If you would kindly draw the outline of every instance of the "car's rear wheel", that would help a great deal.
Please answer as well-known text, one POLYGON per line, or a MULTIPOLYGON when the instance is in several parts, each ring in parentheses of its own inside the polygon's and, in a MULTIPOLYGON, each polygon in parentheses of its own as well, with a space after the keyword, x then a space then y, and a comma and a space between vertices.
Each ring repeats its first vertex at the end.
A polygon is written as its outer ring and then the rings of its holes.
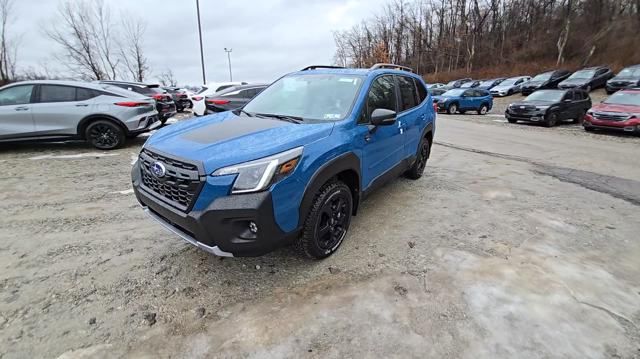
POLYGON ((431 146, 431 142, 428 137, 422 139, 419 145, 417 154, 416 155, 416 159, 412 167, 405 173, 405 177, 416 180, 422 177, 425 168, 429 157, 430 157, 431 146))
POLYGON ((319 190, 305 221, 302 234, 298 242, 298 247, 307 257, 315 259, 322 259, 327 257, 334 253, 342 243, 347 233, 350 223, 353 206, 353 200, 350 188, 344 183, 340 181, 334 181, 326 184, 319 190))
POLYGON ((85 139, 93 146, 102 150, 108 150, 115 149, 123 145, 125 141, 125 134, 122 128, 113 122, 106 120, 100 120, 90 123, 87 127, 85 133, 85 139))
POLYGON ((573 121, 573 123, 582 124, 584 118, 586 113, 585 111, 580 111, 577 116, 573 121))
POLYGON ((546 116, 545 126, 548 127, 553 127, 557 124, 558 120, 558 116, 557 113, 553 112, 546 116))
POLYGON ((478 115, 486 115, 488 111, 488 106, 485 104, 483 104, 477 111, 478 115))
POLYGON ((456 114, 454 113, 458 112, 458 108, 457 104, 453 103, 447 107, 447 113, 450 114, 456 114))

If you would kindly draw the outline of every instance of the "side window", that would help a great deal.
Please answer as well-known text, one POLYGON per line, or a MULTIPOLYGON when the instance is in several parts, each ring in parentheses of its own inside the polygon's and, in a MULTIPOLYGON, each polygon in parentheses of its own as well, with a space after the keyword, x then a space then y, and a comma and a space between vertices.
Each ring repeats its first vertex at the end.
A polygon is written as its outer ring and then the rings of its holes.
POLYGON ((416 107, 418 103, 417 100, 417 95, 415 85, 413 79, 409 77, 399 76, 395 76, 398 80, 399 87, 400 93, 401 105, 400 111, 404 111, 416 107))
POLYGON ((596 74, 597 76, 602 75, 605 73, 606 73, 607 70, 605 69, 599 69, 596 74))
POLYGON ((397 111, 396 106, 396 99, 395 86, 393 76, 389 75, 376 78, 373 82, 368 92, 364 115, 366 116, 358 122, 368 122, 371 114, 375 109, 386 109, 394 111, 397 111))
POLYGON ((40 85, 40 98, 39 102, 44 103, 69 102, 76 101, 76 88, 69 86, 47 85, 40 85))
POLYGON ((97 92, 90 89, 78 87, 77 89, 76 87, 76 101, 83 101, 88 100, 97 96, 98 96, 97 92))
POLYGON ((574 99, 573 92, 574 91, 568 91, 563 97, 563 101, 566 100, 572 100, 574 99))
POLYGON ((17 86, 10 87, 0 91, 0 106, 14 105, 18 105, 30 103, 33 87, 33 85, 23 85, 17 86))
POLYGON ((466 90, 463 94, 464 97, 474 97, 475 95, 475 91, 473 90, 466 90))
POLYGON ((415 80, 415 82, 418 94, 418 99, 419 103, 422 103, 427 97, 427 91, 421 81, 415 80))

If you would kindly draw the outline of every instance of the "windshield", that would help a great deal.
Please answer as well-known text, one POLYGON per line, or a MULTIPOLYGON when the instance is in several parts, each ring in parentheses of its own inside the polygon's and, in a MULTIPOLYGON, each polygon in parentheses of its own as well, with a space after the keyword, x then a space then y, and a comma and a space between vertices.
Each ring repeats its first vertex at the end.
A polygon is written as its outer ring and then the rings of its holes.
POLYGON ((449 97, 453 97, 460 96, 466 91, 462 89, 453 89, 444 93, 443 96, 449 97))
POLYGON ((458 81, 456 80, 452 80, 454 81, 450 81, 449 84, 448 82, 446 86, 455 86, 458 81))
POLYGON ((566 91, 544 90, 542 91, 537 91, 528 96, 524 101, 540 101, 555 102, 559 102, 562 98, 566 91))
POLYGON ((343 119, 348 115, 363 81, 362 76, 331 74, 304 74, 283 77, 263 91, 245 106, 244 110, 251 113, 256 113, 298 117, 305 119, 328 121, 335 121, 343 119))
POLYGON ((474 83, 473 81, 471 82, 467 82, 461 85, 460 87, 463 88, 471 88, 474 83))
POLYGON ((637 68, 626 68, 621 71, 617 76, 622 77, 640 77, 640 67, 635 67, 637 68))
POLYGON ((582 70, 576 72, 569 77, 569 79, 591 79, 594 75, 596 71, 594 70, 582 70))
POLYGON ((493 86, 493 85, 495 81, 496 80, 486 80, 488 81, 484 81, 479 85, 482 87, 488 87, 493 86))
POLYGON ((549 73, 544 73, 536 75, 531 81, 532 82, 543 82, 548 80, 551 78, 552 74, 551 72, 547 72, 549 73))
POLYGON ((640 91, 628 92, 622 91, 614 94, 602 102, 608 104, 629 105, 636 106, 640 106, 640 91))

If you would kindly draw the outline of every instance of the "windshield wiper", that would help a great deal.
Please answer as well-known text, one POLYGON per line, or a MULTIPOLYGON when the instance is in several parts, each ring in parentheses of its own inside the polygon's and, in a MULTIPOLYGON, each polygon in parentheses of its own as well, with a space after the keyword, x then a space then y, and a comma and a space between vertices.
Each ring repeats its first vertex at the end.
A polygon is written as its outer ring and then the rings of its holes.
POLYGON ((234 110, 238 112, 236 115, 241 114, 239 113, 243 113, 245 114, 249 117, 254 117, 254 114, 251 113, 244 110, 240 108, 241 109, 234 110))
POLYGON ((294 116, 262 113, 257 113, 254 115, 264 117, 274 118, 285 121, 298 124, 303 122, 305 120, 301 117, 294 116))

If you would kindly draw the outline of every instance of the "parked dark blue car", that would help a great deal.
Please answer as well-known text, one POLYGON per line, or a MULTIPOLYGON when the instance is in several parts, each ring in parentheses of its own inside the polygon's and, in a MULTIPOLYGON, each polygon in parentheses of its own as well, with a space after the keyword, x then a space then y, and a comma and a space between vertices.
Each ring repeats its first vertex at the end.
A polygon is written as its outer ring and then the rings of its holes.
POLYGON ((199 249, 221 256, 258 256, 293 240, 308 257, 319 259, 327 257, 337 250, 345 238, 352 216, 356 214, 363 198, 390 179, 402 174, 412 179, 420 179, 429 156, 435 129, 435 112, 424 82, 421 77, 398 65, 378 64, 368 69, 347 69, 328 66, 312 66, 282 77, 259 94, 241 109, 214 114, 194 120, 183 121, 157 131, 145 144, 132 170, 134 194, 147 213, 165 227, 199 249))
POLYGON ((439 96, 434 97, 434 102, 437 103, 437 107, 438 111, 444 111, 449 114, 453 114, 457 112, 463 114, 467 111, 475 111, 482 116, 492 109, 493 103, 493 99, 490 93, 486 90, 473 88, 471 89, 452 89, 439 96))

